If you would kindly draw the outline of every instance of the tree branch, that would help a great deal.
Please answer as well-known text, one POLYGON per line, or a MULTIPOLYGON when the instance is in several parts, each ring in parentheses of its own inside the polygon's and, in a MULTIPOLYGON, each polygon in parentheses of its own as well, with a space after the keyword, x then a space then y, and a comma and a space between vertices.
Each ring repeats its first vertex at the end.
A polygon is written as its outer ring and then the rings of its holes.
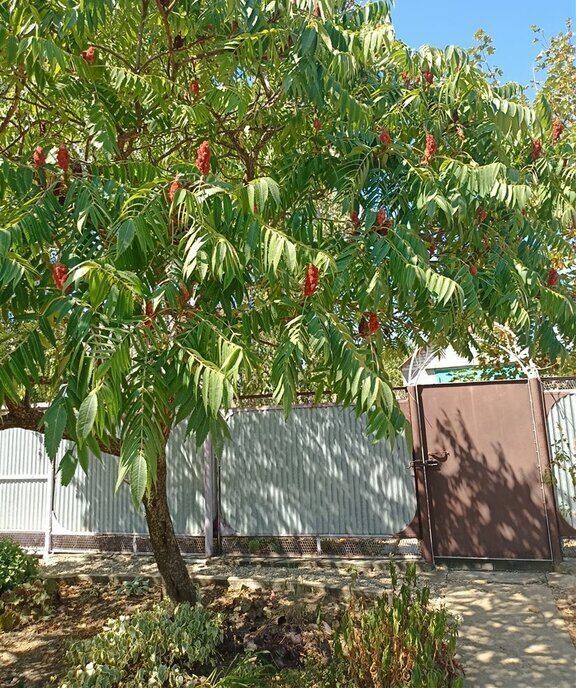
MULTIPOLYGON (((0 432, 5 430, 17 428, 37 432, 44 433, 42 422, 44 415, 44 410, 40 408, 29 405, 24 402, 18 403, 5 399, 7 412, 0 414, 0 432)), ((116 456, 120 456, 120 442, 114 438, 110 438, 108 441, 98 440, 98 444, 102 452, 116 456)), ((69 433, 65 433, 63 439, 71 441, 76 441, 69 433)))
POLYGON ((18 109, 21 91, 23 90, 23 83, 19 82, 16 86, 15 90, 15 94, 11 105, 9 108, 7 113, 3 120, 0 124, 0 134, 2 134, 8 126, 14 115, 18 109))

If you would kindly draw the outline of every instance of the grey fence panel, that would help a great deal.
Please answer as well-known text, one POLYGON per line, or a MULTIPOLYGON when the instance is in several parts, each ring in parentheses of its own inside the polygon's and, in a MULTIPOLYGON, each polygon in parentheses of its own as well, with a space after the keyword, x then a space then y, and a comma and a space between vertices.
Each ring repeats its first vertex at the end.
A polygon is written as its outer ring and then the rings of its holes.
POLYGON ((576 528, 576 490, 572 476, 576 471, 576 391, 571 391, 565 396, 559 399, 549 412, 547 421, 554 467, 558 507, 562 515, 571 526, 576 528))
POLYGON ((0 432, 0 531, 42 531, 46 529, 48 513, 47 487, 49 464, 43 450, 43 438, 40 434, 20 429, 11 429, 0 432))
MULTIPOLYGON (((117 493, 114 492, 117 476, 117 458, 103 453, 101 461, 94 457, 90 457, 90 465, 86 474, 79 466, 70 484, 66 486, 62 486, 59 474, 57 474, 54 495, 54 520, 53 533, 146 533, 146 524, 141 509, 137 512, 132 505, 128 486, 123 484, 117 493)), ((61 448, 61 454, 71 447, 71 443, 65 442, 61 448)))
MULTIPOLYGON (((54 533, 148 533, 142 507, 136 511, 131 502, 129 488, 124 483, 115 494, 118 458, 104 454, 101 461, 92 456, 87 475, 79 467, 70 485, 63 487, 57 475, 54 499, 54 533)), ((180 534, 198 535, 203 533, 204 523, 203 466, 201 456, 191 439, 186 438, 182 426, 173 431, 167 446, 168 476, 168 499, 171 507, 176 532, 180 534)), ((61 454, 69 447, 69 443, 63 443, 61 454)))
POLYGON ((336 407, 294 408, 287 422, 279 409, 244 410, 232 416, 230 423, 233 440, 224 446, 220 463, 221 513, 224 532, 242 535, 379 535, 398 533, 409 524, 415 515, 417 507, 414 479, 410 467, 411 455, 404 438, 398 439, 393 447, 387 440, 375 443, 366 432, 364 421, 356 418, 353 412, 336 407))
POLYGON ((206 505, 204 491, 204 468, 203 447, 197 448, 193 437, 186 437, 184 423, 173 430, 167 446, 168 478, 168 496, 175 528, 178 534, 199 535, 204 533, 206 505))

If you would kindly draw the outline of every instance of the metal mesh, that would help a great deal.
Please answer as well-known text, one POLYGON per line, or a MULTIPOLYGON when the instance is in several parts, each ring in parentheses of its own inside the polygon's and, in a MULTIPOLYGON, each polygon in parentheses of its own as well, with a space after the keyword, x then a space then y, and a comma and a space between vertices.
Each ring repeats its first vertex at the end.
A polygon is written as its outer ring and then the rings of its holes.
POLYGON ((221 544, 222 554, 239 555, 270 556, 274 555, 283 556, 309 556, 317 554, 317 540, 313 537, 295 537, 289 536, 267 537, 256 537, 226 536, 221 538, 221 544))
POLYGON ((318 537, 294 536, 260 537, 224 536, 221 541, 222 555, 283 556, 287 557, 308 556, 359 558, 386 558, 390 556, 403 557, 420 557, 420 552, 419 540, 415 539, 400 539, 396 537, 381 538, 373 537, 356 538, 352 537, 318 537))
POLYGON ((576 377, 553 377, 549 378, 543 378, 542 383, 545 390, 576 390, 576 377))
POLYGON ((45 533, 35 532, 2 531, 0 534, 0 540, 5 539, 9 539, 25 548, 34 549, 40 549, 44 547, 45 541, 45 533))
MULTIPOLYGON (((54 534, 52 538, 52 551, 56 552, 63 551, 92 551, 126 553, 151 553, 152 549, 149 537, 142 535, 116 534, 100 534, 94 535, 74 534, 70 535, 54 534)), ((205 542, 202 536, 183 536, 178 538, 180 548, 183 553, 204 556, 205 552, 205 542)))

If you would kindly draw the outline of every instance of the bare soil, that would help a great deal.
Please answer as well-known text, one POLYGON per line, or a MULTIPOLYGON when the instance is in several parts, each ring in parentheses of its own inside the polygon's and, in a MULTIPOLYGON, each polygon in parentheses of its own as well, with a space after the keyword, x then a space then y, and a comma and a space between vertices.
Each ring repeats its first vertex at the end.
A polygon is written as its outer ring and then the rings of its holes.
POLYGON ((39 688, 47 685, 52 677, 60 676, 63 672, 66 646, 69 641, 89 638, 100 631, 108 619, 124 613, 132 613, 138 609, 149 608, 160 599, 160 588, 151 589, 144 597, 127 597, 120 586, 97 585, 87 582, 74 585, 60 585, 58 597, 53 615, 47 619, 43 619, 9 632, 0 633, 0 687, 39 688))
MULTIPOLYGON (((248 650, 267 651, 278 669, 300 668, 306 659, 317 658, 320 662, 329 652, 328 639, 342 610, 342 602, 320 593, 298 596, 288 593, 279 594, 272 591, 245 589, 235 590, 211 586, 200 590, 203 605, 222 614, 224 621, 224 641, 221 648, 222 664, 227 666, 236 655, 248 650)), ((108 619, 151 607, 161 599, 161 588, 157 586, 140 596, 128 596, 123 586, 84 582, 72 585, 61 584, 57 602, 52 616, 9 632, 0 633, 0 688, 42 688, 55 685, 66 671, 65 653, 68 641, 88 638, 100 632, 108 619)))

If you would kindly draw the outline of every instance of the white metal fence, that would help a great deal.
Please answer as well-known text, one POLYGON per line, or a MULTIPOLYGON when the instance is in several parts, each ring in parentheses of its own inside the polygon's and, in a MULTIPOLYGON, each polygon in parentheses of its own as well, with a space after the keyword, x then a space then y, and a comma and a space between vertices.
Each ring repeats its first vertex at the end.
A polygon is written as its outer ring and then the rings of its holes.
MULTIPOLYGON (((222 457, 212 457, 203 449, 198 450, 179 428, 174 431, 168 445, 169 482, 168 493, 177 535, 195 539, 196 553, 211 553, 214 523, 220 523, 220 533, 244 536, 268 535, 332 535, 353 536, 392 535, 408 525, 416 513, 416 493, 410 463, 410 453, 405 441, 375 443, 365 432, 365 424, 350 411, 327 406, 294 409, 287 423, 279 410, 240 410, 231 417, 232 442, 225 446, 222 457)), ((138 550, 147 531, 143 514, 133 509, 126 486, 114 495, 118 459, 104 454, 101 462, 93 457, 87 475, 79 468, 70 486, 63 487, 46 455, 41 435, 28 431, 8 430, 0 432, 0 531, 32 536, 37 548, 41 537, 44 551, 99 547, 97 537, 108 537, 108 547, 138 550)))

